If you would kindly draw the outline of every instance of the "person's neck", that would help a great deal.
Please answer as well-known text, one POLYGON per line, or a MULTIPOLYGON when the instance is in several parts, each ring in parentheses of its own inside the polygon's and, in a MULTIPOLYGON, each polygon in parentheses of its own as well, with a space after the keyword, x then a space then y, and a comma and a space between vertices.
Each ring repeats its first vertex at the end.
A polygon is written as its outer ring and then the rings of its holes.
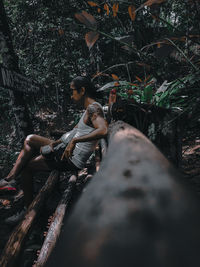
POLYGON ((84 104, 84 108, 87 109, 88 105, 92 104, 92 103, 96 101, 92 98, 90 97, 85 97, 84 104))

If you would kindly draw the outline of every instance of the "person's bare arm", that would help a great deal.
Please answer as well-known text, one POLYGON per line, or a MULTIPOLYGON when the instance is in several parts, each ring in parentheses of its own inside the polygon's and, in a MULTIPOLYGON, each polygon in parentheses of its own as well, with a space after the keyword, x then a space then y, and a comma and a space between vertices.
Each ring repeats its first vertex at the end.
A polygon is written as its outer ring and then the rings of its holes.
POLYGON ((92 124, 95 129, 95 130, 88 134, 83 136, 73 138, 66 148, 65 152, 63 154, 62 159, 65 157, 71 157, 72 154, 75 147, 76 143, 81 142, 85 142, 99 139, 105 137, 107 134, 107 128, 108 128, 106 120, 104 118, 102 110, 97 104, 88 105, 87 112, 88 117, 92 124))
MULTIPOLYGON (((62 143, 61 137, 60 139, 54 141, 49 144, 51 147, 52 151, 54 151, 54 147, 61 143, 62 143)), ((78 124, 77 124, 73 129, 78 127, 78 124)))
POLYGON ((104 118, 103 113, 101 107, 98 106, 100 105, 94 104, 90 105, 89 105, 87 109, 87 113, 88 117, 92 124, 95 129, 95 130, 90 133, 86 135, 75 138, 72 139, 72 142, 76 144, 76 143, 81 142, 85 142, 99 139, 105 137, 107 134, 107 123, 105 119, 104 118))

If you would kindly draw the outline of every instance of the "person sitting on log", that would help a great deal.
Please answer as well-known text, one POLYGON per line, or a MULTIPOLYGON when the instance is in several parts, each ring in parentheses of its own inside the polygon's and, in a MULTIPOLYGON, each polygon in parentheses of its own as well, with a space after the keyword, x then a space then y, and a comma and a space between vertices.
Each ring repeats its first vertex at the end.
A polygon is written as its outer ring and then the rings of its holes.
POLYGON ((71 98, 79 107, 86 108, 79 122, 69 134, 67 133, 62 136, 60 140, 54 141, 44 137, 33 134, 27 136, 24 142, 24 146, 19 155, 14 166, 10 172, 5 178, 0 180, 0 189, 5 190, 9 187, 14 187, 15 191, 15 183, 18 176, 21 176, 22 187, 24 194, 24 198, 25 206, 28 207, 33 198, 33 191, 32 180, 34 172, 43 171, 51 171, 56 169, 62 171, 77 171, 83 168, 86 162, 94 150, 97 144, 99 139, 104 138, 107 134, 107 123, 104 117, 102 105, 95 101, 95 97, 96 93, 95 88, 89 79, 83 76, 79 76, 71 81, 70 87, 72 95, 71 98))

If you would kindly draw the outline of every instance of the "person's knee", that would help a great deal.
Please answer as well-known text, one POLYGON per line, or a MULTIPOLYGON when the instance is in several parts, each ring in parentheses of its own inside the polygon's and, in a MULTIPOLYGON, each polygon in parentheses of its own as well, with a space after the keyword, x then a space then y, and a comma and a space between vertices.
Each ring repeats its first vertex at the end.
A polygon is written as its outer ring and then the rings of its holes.
POLYGON ((31 134, 27 136, 24 142, 25 147, 27 145, 29 145, 31 147, 32 146, 34 142, 35 136, 34 134, 31 134))

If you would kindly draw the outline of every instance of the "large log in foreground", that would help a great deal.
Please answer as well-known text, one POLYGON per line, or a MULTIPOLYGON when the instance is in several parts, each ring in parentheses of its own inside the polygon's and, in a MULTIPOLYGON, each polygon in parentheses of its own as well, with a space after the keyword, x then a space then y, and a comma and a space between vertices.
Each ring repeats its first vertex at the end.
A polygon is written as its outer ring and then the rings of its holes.
POLYGON ((26 238, 37 216, 40 211, 42 206, 52 190, 58 180, 59 175, 58 171, 52 171, 45 184, 40 191, 31 204, 26 213, 24 217, 24 218, 14 230, 9 239, 2 253, 2 256, 0 260, 0 266, 3 267, 19 267, 17 260, 20 253, 23 248, 23 245, 26 238))
POLYGON ((184 187, 179 181, 176 173, 167 160, 149 140, 137 130, 119 121, 111 127, 108 151, 102 163, 99 171, 94 177, 79 200, 71 216, 65 223, 62 234, 53 253, 48 262, 47 267, 65 266, 88 267, 119 267, 123 266, 150 267, 178 267, 199 266, 200 260, 199 254, 200 242, 200 225, 199 204, 184 187))

